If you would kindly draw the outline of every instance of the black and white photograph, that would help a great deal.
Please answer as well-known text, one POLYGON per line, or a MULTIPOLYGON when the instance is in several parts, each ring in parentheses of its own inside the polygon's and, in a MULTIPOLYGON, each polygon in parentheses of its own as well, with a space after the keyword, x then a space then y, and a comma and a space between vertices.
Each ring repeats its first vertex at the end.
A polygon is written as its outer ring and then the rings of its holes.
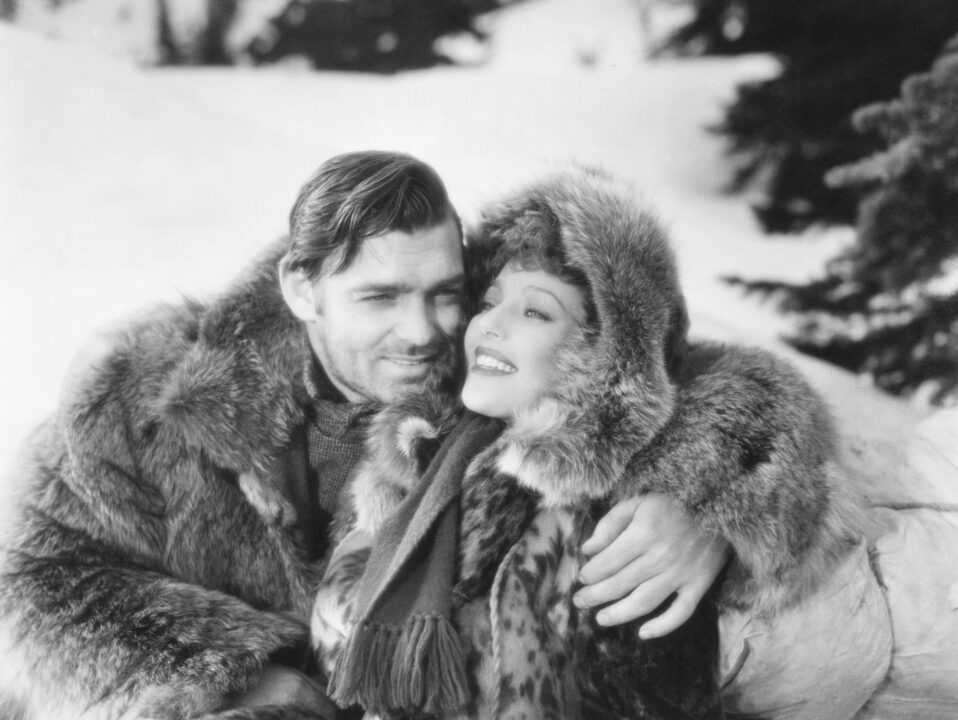
POLYGON ((939 0, 0 0, 0 514, 0 720, 948 720, 958 717, 958 3, 939 0))

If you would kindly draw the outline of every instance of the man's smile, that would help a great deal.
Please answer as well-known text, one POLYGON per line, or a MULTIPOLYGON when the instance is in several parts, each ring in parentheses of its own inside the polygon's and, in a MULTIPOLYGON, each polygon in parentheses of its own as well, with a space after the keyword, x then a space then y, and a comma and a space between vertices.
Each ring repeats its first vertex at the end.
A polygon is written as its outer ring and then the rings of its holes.
POLYGON ((417 365, 431 362, 435 359, 436 355, 429 355, 425 356, 385 356, 388 361, 403 365, 417 365))
POLYGON ((382 355, 381 359, 396 367, 408 370, 426 369, 438 364, 442 359, 443 353, 437 350, 432 352, 408 354, 404 353, 393 353, 382 355))

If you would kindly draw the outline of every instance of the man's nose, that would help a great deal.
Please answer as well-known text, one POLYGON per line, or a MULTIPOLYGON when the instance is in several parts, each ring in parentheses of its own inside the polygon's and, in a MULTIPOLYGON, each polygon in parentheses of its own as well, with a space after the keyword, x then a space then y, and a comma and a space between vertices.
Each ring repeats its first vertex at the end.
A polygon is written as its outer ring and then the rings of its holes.
POLYGON ((435 341, 439 333, 434 310, 425 302, 409 302, 404 309, 396 330, 400 338, 411 345, 420 346, 429 345, 435 341))

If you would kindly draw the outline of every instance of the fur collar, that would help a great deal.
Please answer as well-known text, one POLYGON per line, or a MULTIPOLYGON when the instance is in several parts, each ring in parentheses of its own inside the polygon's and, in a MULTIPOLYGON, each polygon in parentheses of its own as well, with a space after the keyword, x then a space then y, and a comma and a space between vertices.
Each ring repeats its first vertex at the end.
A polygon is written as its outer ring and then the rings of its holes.
POLYGON ((195 338, 162 381, 152 409, 155 416, 179 435, 188 446, 204 452, 215 464, 231 469, 264 473, 278 452, 289 440, 292 428, 302 421, 305 396, 302 379, 309 347, 300 324, 285 305, 278 284, 278 263, 285 249, 285 242, 275 245, 256 260, 233 287, 203 310, 195 334, 195 338))
POLYGON ((477 271, 477 287, 487 285, 496 271, 490 261, 508 231, 527 231, 529 222, 545 222, 559 234, 568 262, 587 276, 599 320, 599 333, 591 338, 582 333, 567 340, 556 358, 557 372, 549 395, 535 406, 522 411, 497 441, 498 468, 542 495, 547 505, 560 506, 612 495, 634 453, 647 445, 665 425, 675 409, 676 396, 669 370, 677 366, 683 356, 688 322, 684 300, 679 288, 675 260, 665 234, 651 213, 638 204, 633 192, 597 171, 578 169, 553 176, 496 205, 468 241, 468 255, 477 271))

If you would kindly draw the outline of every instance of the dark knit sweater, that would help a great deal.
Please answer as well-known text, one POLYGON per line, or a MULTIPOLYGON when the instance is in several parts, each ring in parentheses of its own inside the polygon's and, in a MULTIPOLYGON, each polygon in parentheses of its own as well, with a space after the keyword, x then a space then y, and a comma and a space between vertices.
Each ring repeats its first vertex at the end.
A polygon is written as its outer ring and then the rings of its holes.
POLYGON ((305 372, 305 385, 312 404, 307 409, 306 438, 308 462, 311 472, 316 494, 315 499, 319 509, 319 520, 327 524, 335 514, 340 493, 362 455, 368 424, 372 414, 380 407, 375 403, 350 403, 332 383, 317 360, 313 357, 305 372))

